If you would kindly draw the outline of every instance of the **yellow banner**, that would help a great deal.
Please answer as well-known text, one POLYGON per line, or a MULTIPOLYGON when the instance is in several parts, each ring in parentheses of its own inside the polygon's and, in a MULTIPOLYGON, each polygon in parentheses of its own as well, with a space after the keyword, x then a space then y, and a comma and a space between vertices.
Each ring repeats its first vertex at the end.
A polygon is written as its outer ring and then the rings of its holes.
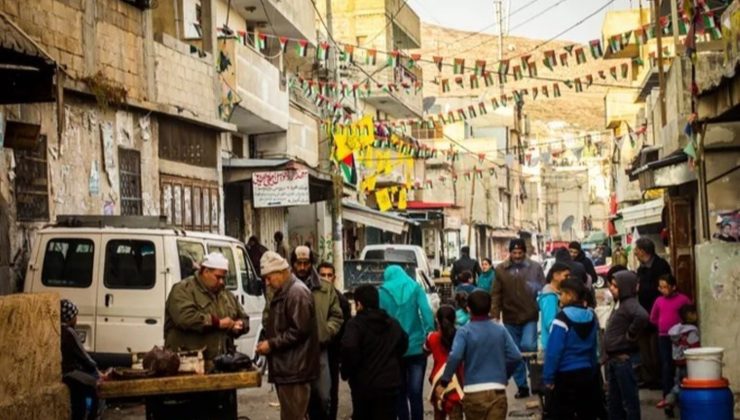
POLYGON ((389 210, 393 208, 392 202, 390 198, 389 191, 388 189, 383 189, 376 191, 375 196, 378 207, 380 211, 384 212, 389 210))
POLYGON ((407 207, 407 188, 406 190, 405 188, 400 190, 398 200, 398 204, 397 206, 399 210, 405 210, 407 207))

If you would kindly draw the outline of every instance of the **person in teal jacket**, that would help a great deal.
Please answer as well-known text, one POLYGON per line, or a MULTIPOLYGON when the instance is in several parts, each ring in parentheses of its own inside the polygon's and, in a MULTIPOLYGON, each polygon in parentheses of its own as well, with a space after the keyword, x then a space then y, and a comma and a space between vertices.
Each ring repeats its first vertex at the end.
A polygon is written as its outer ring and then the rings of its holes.
POLYGON ((408 348, 402 360, 402 370, 406 380, 398 399, 397 414, 399 419, 423 420, 424 411, 423 402, 423 386, 427 357, 423 350, 423 345, 428 334, 434 331, 434 316, 423 288, 398 265, 391 265, 384 271, 384 281, 379 290, 380 308, 384 310, 392 317, 397 320, 408 336, 408 348))
POLYGON ((477 278, 477 287, 489 293, 492 291, 493 283, 495 279, 495 272, 493 268, 492 262, 490 258, 483 258, 481 264, 481 272, 477 278))
POLYGON ((570 271, 569 266, 562 262, 555 262, 549 271, 546 279, 547 283, 538 295, 537 300, 540 312, 541 330, 540 343, 543 351, 546 349, 553 321, 554 321, 559 310, 559 306, 560 284, 569 277, 570 271))

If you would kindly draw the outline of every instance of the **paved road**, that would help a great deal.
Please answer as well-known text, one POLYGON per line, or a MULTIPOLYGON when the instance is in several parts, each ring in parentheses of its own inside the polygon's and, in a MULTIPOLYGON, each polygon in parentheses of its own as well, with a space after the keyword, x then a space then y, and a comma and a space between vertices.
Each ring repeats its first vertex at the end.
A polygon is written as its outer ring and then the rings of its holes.
MULTIPOLYGON (((276 395, 269 384, 265 383, 261 388, 244 390, 239 391, 238 395, 240 420, 279 420, 279 409, 276 395)), ((511 383, 508 390, 509 398, 509 412, 508 419, 514 420, 531 419, 541 419, 537 410, 526 410, 526 403, 536 401, 536 397, 524 400, 515 400, 513 396, 516 390, 511 383)), ((145 420, 144 406, 140 405, 131 405, 119 408, 113 407, 107 410, 103 418, 105 420, 145 420)), ((642 420, 661 420, 665 419, 662 411, 654 408, 661 395, 658 391, 641 391, 642 404, 642 420)), ((340 396, 339 419, 344 420, 351 420, 351 404, 348 385, 343 382, 340 388, 340 396)), ((433 417, 431 406, 427 404, 425 418, 432 419, 433 417)), ((429 385, 425 384, 425 396, 429 391, 429 385)))

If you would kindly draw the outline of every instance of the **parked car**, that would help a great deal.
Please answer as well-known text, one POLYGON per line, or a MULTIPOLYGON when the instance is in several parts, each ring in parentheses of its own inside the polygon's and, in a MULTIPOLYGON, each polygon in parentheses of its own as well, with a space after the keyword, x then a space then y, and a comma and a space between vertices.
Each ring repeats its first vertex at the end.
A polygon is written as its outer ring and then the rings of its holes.
POLYGON ((382 285, 384 272, 387 267, 391 265, 399 265, 413 279, 422 287, 426 294, 432 310, 435 311, 440 307, 440 298, 436 287, 431 279, 427 275, 424 270, 420 269, 415 262, 405 261, 381 260, 349 260, 344 262, 344 280, 345 294, 352 299, 352 291, 358 286, 364 284, 371 284, 378 287, 382 285))
POLYGON ((424 271, 429 278, 434 279, 440 277, 440 273, 438 269, 432 270, 429 262, 422 248, 416 245, 377 244, 375 245, 368 245, 364 247, 360 255, 360 260, 385 260, 401 262, 411 262, 424 271))
POLYGON ((227 287, 237 298, 250 318, 250 330, 236 342, 238 350, 250 355, 261 328, 261 316, 264 305, 262 282, 256 275, 242 242, 228 236, 158 227, 147 218, 121 218, 96 216, 97 223, 86 223, 87 218, 66 219, 54 226, 41 229, 37 234, 26 275, 25 292, 53 292, 74 302, 79 308, 77 327, 86 349, 92 353, 124 354, 133 351, 148 351, 155 345, 164 345, 163 332, 166 300, 173 285, 196 272, 198 262, 209 252, 220 252, 228 259, 230 268, 225 282, 227 287), (124 219, 129 226, 151 226, 147 227, 121 227, 124 219))

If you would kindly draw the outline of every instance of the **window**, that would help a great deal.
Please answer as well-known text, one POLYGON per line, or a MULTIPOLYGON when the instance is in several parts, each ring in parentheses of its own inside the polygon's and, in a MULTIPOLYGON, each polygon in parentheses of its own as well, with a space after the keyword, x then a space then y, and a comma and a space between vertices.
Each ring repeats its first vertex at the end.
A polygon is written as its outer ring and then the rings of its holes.
POLYGON ((229 268, 227 276, 225 280, 226 289, 231 290, 235 290, 238 288, 238 284, 236 274, 236 270, 234 262, 233 254, 229 246, 222 246, 208 245, 208 253, 218 252, 224 255, 229 262, 229 268))
POLYGON ((142 215, 141 176, 141 161, 140 152, 134 150, 119 148, 119 165, 120 183, 121 205, 121 215, 142 215))
POLYGON ((42 271, 42 285, 53 287, 72 287, 85 288, 90 286, 92 282, 94 247, 93 241, 86 239, 58 238, 49 241, 46 248, 42 271))
POLYGON ((369 250, 365 255, 365 259, 370 260, 385 260, 389 261, 413 263, 416 264, 417 262, 416 255, 414 251, 401 250, 391 249, 387 249, 383 250, 369 250))
POLYGON ((218 152, 217 132, 198 126, 167 118, 161 118, 159 124, 159 158, 202 167, 217 167, 218 152))
POLYGON ((411 132, 413 138, 420 139, 440 139, 444 137, 443 131, 443 127, 439 122, 434 122, 434 126, 430 128, 423 126, 424 127, 413 126, 411 132))
POLYGON ((242 285, 243 290, 248 294, 254 296, 262 296, 262 282, 255 274, 247 258, 247 252, 242 246, 238 246, 236 251, 242 285))
POLYGON ((44 221, 49 219, 49 205, 47 159, 46 155, 47 145, 46 136, 40 136, 38 143, 29 149, 15 149, 15 156, 16 163, 15 174, 16 208, 18 221, 44 221))
POLYGON ((197 270, 199 263, 203 260, 205 253, 204 247, 200 242, 181 241, 177 241, 178 254, 180 271, 180 279, 186 278, 194 274, 197 270))
POLYGON ((105 286, 111 289, 152 289, 157 278, 157 260, 153 242, 122 239, 115 239, 108 242, 105 248, 105 273, 103 280, 105 286))
POLYGON ((162 208, 162 212, 167 218, 169 224, 189 230, 218 232, 220 216, 218 183, 168 175, 160 174, 162 208))

